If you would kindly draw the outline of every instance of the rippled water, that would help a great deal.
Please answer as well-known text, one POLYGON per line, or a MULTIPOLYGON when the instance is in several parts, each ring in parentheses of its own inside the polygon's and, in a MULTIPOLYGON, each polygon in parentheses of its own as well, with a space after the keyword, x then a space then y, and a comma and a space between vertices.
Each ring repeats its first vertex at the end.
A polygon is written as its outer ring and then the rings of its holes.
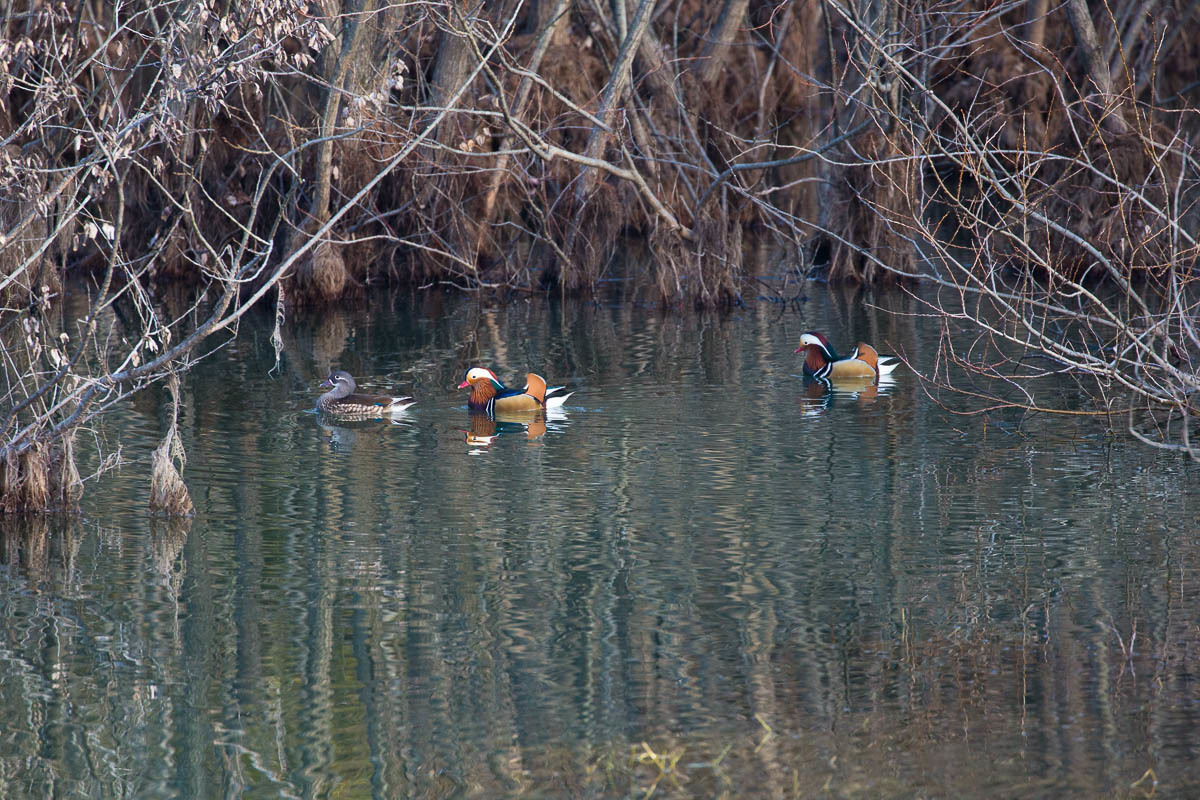
MULTIPOLYGON (((476 796, 1190 797, 1200 795, 1200 627, 1198 467, 1106 433, 1096 420, 955 416, 929 399, 909 373, 879 391, 815 392, 801 381, 794 349, 803 330, 824 329, 843 348, 862 338, 930 367, 938 331, 930 320, 880 310, 919 311, 906 296, 818 292, 798 309, 763 302, 732 314, 662 314, 650 308, 527 301, 488 305, 453 296, 401 298, 373 315, 337 312, 293 319, 275 370, 268 320, 248 321, 241 338, 186 376, 181 424, 197 518, 173 523, 146 515, 149 453, 166 428, 165 397, 152 390, 79 439, 88 466, 120 446, 127 465, 88 487, 80 519, 1 521, 0 790, 4 797, 409 797, 476 796), (576 390, 563 412, 544 420, 472 420, 455 386, 469 365, 487 365, 516 384, 529 369, 576 390), (391 421, 333 424, 310 411, 329 366, 346 368, 371 388, 415 394, 420 404, 391 421)), ((942 397, 952 409, 972 409, 970 400, 942 397)))

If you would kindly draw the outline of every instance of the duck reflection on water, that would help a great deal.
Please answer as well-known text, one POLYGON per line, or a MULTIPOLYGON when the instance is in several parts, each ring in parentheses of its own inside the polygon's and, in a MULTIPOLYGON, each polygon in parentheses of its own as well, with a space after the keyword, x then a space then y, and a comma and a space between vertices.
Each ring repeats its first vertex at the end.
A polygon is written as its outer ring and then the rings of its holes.
POLYGON ((386 416, 378 417, 339 416, 332 419, 317 413, 317 423, 324 435, 324 439, 333 451, 347 453, 353 450, 357 444, 360 431, 368 439, 378 440, 385 431, 394 426, 412 429, 417 424, 408 413, 394 413, 386 416))
POLYGON ((805 416, 824 414, 838 399, 851 400, 863 406, 873 404, 879 397, 888 395, 896 383, 893 377, 886 375, 876 379, 866 377, 860 378, 842 378, 835 380, 824 380, 804 377, 804 394, 799 401, 805 416))
POLYGON ((469 428, 464 431, 467 443, 472 446, 488 446, 499 436, 523 433, 530 442, 539 440, 549 432, 563 431, 567 423, 567 413, 560 408, 539 409, 534 409, 491 414, 474 412, 469 414, 469 428))

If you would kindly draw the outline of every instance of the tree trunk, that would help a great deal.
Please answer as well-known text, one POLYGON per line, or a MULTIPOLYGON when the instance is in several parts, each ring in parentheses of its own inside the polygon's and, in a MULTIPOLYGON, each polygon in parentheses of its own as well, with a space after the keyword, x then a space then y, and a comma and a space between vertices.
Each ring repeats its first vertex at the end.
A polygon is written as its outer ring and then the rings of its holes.
MULTIPOLYGON (((328 218, 332 176, 331 171, 333 147, 333 136, 343 90, 358 38, 364 9, 362 0, 347 0, 342 36, 342 46, 340 52, 326 71, 328 86, 319 132, 322 140, 318 146, 315 170, 316 191, 311 211, 312 217, 320 223, 328 218)), ((372 8, 367 11, 373 11, 374 1, 368 3, 372 8)))
POLYGON ((1111 76, 1104 57, 1104 50, 1100 45, 1096 31, 1085 0, 1067 0, 1066 7, 1079 52, 1089 78, 1096 91, 1087 99, 1101 115, 1100 123, 1112 133, 1123 134, 1129 131, 1119 112, 1119 107, 1113 94, 1111 76))
POLYGON ((1026 25, 1026 39, 1034 51, 1041 56, 1045 51, 1045 40, 1046 22, 1049 6, 1049 0, 1031 0, 1027 8, 1026 25))
MULTIPOLYGON (((526 69, 532 73, 537 73, 547 49, 562 39, 568 28, 570 0, 538 0, 534 13, 539 38, 526 69)), ((500 186, 506 175, 510 159, 509 155, 501 155, 493 169, 484 200, 484 208, 480 217, 476 240, 476 253, 483 253, 486 245, 485 238, 491 222, 500 186)), ((515 118, 522 117, 532 86, 532 81, 526 77, 520 83, 510 107, 510 114, 515 118)), ((512 146, 513 136, 507 135, 501 142, 499 150, 506 151, 512 146)))
MULTIPOLYGON (((650 25, 654 0, 641 0, 628 34, 623 41, 614 67, 601 99, 598 117, 610 130, 623 96, 630 83, 633 59, 639 48, 640 41, 650 25)), ((588 158, 597 159, 602 156, 611 134, 600 126, 593 126, 585 152, 588 158)), ((577 206, 582 206, 595 187, 596 170, 584 168, 577 185, 576 194, 577 206)))
POLYGON ((745 18, 749 0, 726 0, 709 39, 697 64, 696 73, 701 84, 706 86, 714 83, 724 65, 724 55, 728 48, 732 37, 745 18))
MULTIPOLYGON (((464 36, 457 35, 449 29, 441 29, 438 39, 437 59, 431 78, 429 105, 436 108, 444 107, 456 93, 471 72, 473 53, 470 41, 464 36)), ((468 4, 459 0, 454 0, 450 8, 450 14, 464 19, 468 9, 468 4)), ((447 131, 456 126, 443 126, 442 130, 447 131)), ((439 136, 439 141, 449 141, 439 136)))

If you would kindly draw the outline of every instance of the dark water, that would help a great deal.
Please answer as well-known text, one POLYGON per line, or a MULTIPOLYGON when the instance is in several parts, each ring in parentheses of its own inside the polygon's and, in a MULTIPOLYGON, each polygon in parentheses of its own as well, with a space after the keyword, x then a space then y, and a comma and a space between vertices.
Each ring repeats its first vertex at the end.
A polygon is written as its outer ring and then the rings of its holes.
POLYGON ((0 592, 0 794, 4 797, 1084 797, 1200 797, 1200 468, 1116 436, 1090 418, 955 417, 930 400, 910 374, 881 391, 809 396, 792 352, 802 331, 818 327, 844 346, 862 338, 931 366, 938 331, 932 321, 878 310, 919 311, 905 296, 817 294, 799 310, 763 303, 733 314, 667 315, 641 308, 526 302, 485 306, 455 297, 404 298, 373 315, 341 313, 293 320, 276 370, 266 321, 248 321, 239 342, 204 361, 185 379, 181 424, 197 518, 176 524, 147 516, 148 455, 166 428, 164 394, 153 389, 78 439, 86 471, 119 447, 127 465, 89 486, 81 519, 4 521, 0 592), (472 364, 515 378, 532 368, 577 390, 563 413, 544 421, 472 422, 455 385, 472 364), (332 426, 308 412, 331 363, 421 401, 397 420, 332 426))

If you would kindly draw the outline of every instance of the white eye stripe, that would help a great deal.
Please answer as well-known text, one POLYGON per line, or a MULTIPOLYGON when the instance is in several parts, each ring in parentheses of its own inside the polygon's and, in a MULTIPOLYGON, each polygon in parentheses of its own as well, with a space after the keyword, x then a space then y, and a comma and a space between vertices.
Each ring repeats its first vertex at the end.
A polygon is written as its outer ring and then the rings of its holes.
POLYGON ((470 369, 465 377, 468 382, 486 379, 499 383, 495 375, 489 369, 476 367, 470 369))

